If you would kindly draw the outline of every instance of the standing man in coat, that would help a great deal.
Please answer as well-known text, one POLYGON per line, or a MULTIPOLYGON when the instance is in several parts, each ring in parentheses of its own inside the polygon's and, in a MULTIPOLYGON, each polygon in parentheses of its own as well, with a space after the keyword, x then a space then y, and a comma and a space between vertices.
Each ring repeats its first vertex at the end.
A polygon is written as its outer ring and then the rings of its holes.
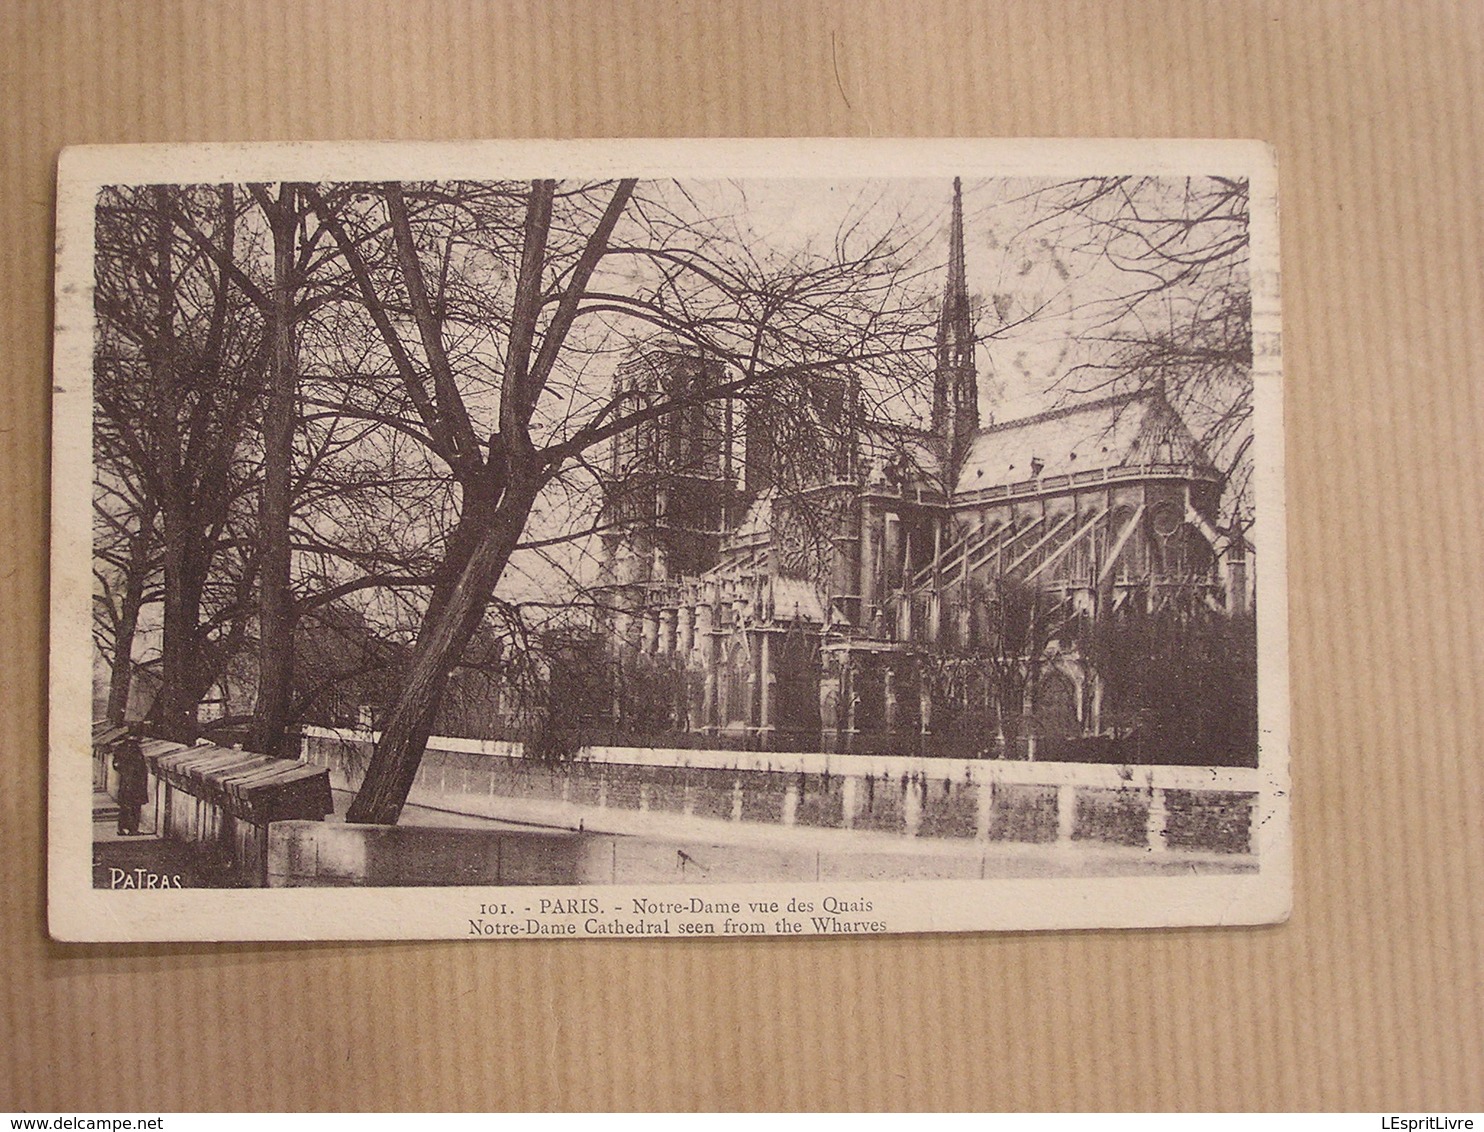
POLYGON ((118 834, 126 836, 138 835, 142 807, 149 799, 148 770, 136 727, 131 726, 115 751, 113 762, 118 774, 118 834))

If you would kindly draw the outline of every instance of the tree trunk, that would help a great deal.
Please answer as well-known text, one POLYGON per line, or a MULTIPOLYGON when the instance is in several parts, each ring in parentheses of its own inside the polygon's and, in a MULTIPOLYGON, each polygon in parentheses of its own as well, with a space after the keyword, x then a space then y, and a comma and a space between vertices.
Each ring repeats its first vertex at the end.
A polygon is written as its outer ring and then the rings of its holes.
MULTIPOLYGON (((430 609, 397 701, 386 722, 365 777, 346 817, 349 822, 395 824, 413 784, 451 672, 483 619, 489 601, 522 533, 541 483, 530 468, 508 486, 483 531, 472 538, 473 548, 438 609, 430 609)), ((454 542, 467 528, 462 521, 454 542)))
POLYGON ((297 371, 294 328, 294 301, 292 277, 298 220, 294 186, 285 183, 269 216, 274 247, 274 285, 270 318, 273 336, 271 380, 263 420, 264 478, 259 517, 260 582, 258 691, 251 740, 252 749, 268 755, 282 756, 289 711, 292 678, 294 614, 290 588, 291 563, 289 533, 295 401, 297 371))
POLYGON ((120 724, 126 719, 132 682, 132 656, 139 615, 149 574, 149 548, 152 537, 153 514, 148 511, 140 517, 140 528, 131 538, 118 626, 115 633, 114 650, 106 717, 111 723, 120 724))
POLYGON ((199 733, 199 687, 204 663, 200 642, 200 610, 203 581, 191 545, 195 540, 179 530, 180 520, 171 517, 171 513, 184 509, 179 505, 167 511, 165 527, 165 574, 166 580, 162 642, 162 683, 149 715, 165 737, 181 742, 193 742, 199 733))
POLYGON ((160 501, 162 515, 164 606, 161 652, 162 683, 149 714, 164 736, 187 743, 195 739, 198 729, 198 703, 188 693, 199 667, 199 609, 203 581, 192 567, 196 556, 180 433, 180 404, 174 335, 175 301, 170 186, 154 187, 156 235, 155 264, 157 285, 153 351, 151 356, 155 459, 161 484, 160 501))

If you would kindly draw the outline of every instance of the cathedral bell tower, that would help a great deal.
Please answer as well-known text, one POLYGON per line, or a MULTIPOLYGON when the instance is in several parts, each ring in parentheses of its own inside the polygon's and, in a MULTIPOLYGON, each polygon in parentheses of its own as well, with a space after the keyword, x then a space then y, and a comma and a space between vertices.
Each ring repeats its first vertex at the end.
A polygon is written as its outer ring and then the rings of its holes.
POLYGON ((975 340, 966 279, 961 181, 954 179, 949 242, 948 272, 937 332, 933 394, 932 427, 943 448, 945 488, 951 491, 979 424, 978 393, 975 364, 975 340))

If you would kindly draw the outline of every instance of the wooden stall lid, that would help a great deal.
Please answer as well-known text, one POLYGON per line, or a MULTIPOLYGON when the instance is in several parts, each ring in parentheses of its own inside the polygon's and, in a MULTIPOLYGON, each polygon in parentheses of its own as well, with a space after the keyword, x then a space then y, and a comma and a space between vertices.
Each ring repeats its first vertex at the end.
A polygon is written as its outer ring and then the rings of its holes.
POLYGON ((151 760, 157 775, 172 785, 217 804, 236 817, 262 826, 274 820, 322 818, 333 809, 327 769, 295 760, 280 759, 238 749, 203 745, 160 753, 151 760))

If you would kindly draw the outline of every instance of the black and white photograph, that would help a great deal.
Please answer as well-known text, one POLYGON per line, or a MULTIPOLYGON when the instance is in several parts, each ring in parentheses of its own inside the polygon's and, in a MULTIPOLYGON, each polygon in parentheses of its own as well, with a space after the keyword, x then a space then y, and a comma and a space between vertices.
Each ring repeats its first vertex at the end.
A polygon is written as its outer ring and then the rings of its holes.
POLYGON ((1274 165, 1266 146, 1236 142, 715 142, 81 148, 63 155, 59 186, 53 529, 51 926, 62 939, 801 935, 1266 922, 1286 917, 1290 891, 1281 391, 1274 165))

